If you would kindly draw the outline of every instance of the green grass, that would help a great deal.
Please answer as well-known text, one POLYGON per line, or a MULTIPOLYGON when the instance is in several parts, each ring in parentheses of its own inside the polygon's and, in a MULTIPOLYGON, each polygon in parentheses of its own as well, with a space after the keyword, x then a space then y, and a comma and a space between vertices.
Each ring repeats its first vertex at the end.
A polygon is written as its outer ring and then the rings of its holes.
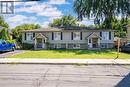
MULTIPOLYGON (((113 50, 40 50, 36 51, 32 50, 34 51, 28 51, 17 54, 15 54, 7 57, 10 58, 116 58, 117 52, 113 50)), ((125 58, 123 59, 127 58, 130 58, 130 54, 123 53, 119 53, 119 58, 125 58)))

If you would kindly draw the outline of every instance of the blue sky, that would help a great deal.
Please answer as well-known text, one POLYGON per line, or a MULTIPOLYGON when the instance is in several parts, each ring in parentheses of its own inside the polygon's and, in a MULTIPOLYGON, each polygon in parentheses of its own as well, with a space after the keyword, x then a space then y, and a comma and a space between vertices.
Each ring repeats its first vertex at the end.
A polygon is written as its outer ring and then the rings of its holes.
MULTIPOLYGON (((8 22, 11 28, 13 28, 18 25, 20 25, 26 23, 35 23, 39 24, 43 27, 48 27, 48 24, 54 20, 52 19, 63 17, 61 16, 67 15, 71 15, 77 17, 77 14, 74 12, 73 7, 73 1, 75 0, 42 0, 44 1, 40 1, 34 2, 36 1, 24 2, 15 2, 15 12, 16 13, 12 14, 3 15, 6 21, 7 22, 8 22)), ((82 21, 77 22, 81 24, 89 25, 93 24, 93 19, 89 20, 87 19, 85 19, 82 21)))

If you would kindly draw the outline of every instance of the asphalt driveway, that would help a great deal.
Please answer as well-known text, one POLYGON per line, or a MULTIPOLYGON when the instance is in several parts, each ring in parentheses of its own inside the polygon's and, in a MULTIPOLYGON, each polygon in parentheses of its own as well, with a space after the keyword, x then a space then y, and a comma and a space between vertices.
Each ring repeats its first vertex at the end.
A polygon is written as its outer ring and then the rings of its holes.
POLYGON ((130 87, 130 73, 129 75, 130 69, 130 65, 86 65, 51 65, 33 64, 1 64, 0 67, 0 87, 130 87))
POLYGON ((8 56, 19 53, 24 52, 24 50, 14 50, 16 51, 4 52, 0 53, 0 58, 6 58, 8 56))

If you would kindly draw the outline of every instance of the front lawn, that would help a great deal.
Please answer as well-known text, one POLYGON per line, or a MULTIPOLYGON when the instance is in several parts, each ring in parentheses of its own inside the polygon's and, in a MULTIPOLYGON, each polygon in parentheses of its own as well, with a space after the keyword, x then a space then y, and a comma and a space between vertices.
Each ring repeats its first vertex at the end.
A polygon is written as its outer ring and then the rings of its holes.
MULTIPOLYGON (((36 51, 32 50, 34 51, 27 51, 22 53, 16 54, 9 56, 7 57, 10 58, 116 58, 116 56, 117 52, 113 50, 40 50, 36 51)), ((130 54, 123 53, 119 53, 119 58, 130 58, 130 54)))

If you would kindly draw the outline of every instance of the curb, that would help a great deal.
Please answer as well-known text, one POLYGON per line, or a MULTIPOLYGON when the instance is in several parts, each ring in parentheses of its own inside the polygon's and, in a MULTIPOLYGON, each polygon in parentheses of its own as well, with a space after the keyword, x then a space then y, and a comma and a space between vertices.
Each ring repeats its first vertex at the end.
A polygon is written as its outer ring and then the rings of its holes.
POLYGON ((0 59, 0 64, 43 64, 58 65, 130 65, 130 59, 115 59, 117 60, 111 59, 32 59, 24 58, 26 59, 11 58, 2 58, 4 59, 0 59))

